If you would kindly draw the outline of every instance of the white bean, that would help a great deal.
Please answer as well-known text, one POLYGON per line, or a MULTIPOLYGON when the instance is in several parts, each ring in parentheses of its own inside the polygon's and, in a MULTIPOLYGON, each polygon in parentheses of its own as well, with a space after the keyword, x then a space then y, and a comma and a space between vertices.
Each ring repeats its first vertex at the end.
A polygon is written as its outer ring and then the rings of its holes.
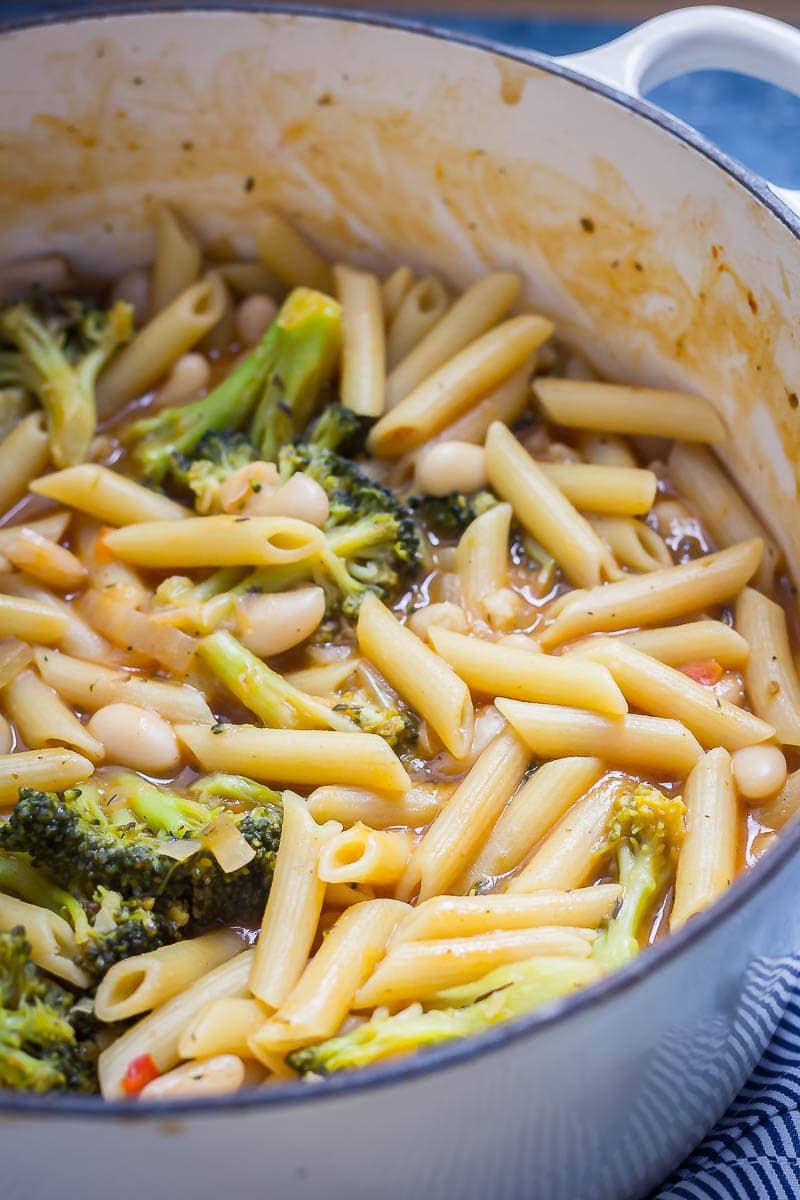
POLYGON ((179 1066, 147 1084, 139 1094, 139 1099, 147 1101, 222 1095, 237 1091, 245 1081, 245 1063, 236 1055, 222 1054, 203 1060, 190 1061, 179 1066))
POLYGON ((14 744, 14 735, 10 723, 4 716, 0 715, 0 753, 7 754, 12 751, 14 744))
POLYGON ((453 491, 471 493, 485 487, 487 481, 484 448, 470 443, 454 440, 433 445, 421 452, 416 463, 416 487, 424 494, 441 496, 453 491))
POLYGON ((153 774, 165 774, 180 766, 181 755, 177 739, 170 724, 156 713, 126 702, 118 702, 99 708, 93 715, 88 723, 89 732, 103 744, 108 761, 153 774))
POLYGON ((238 336, 245 345, 252 346, 256 344, 274 321, 277 311, 276 302, 268 295, 261 293, 254 293, 241 302, 235 312, 235 325, 238 336))
POLYGON ((279 476, 275 464, 259 460, 242 466, 231 473, 223 482, 220 489, 220 506, 225 513, 241 513, 251 499, 271 494, 279 488, 279 476))
POLYGON ((245 646, 260 657, 267 658, 284 652, 300 644, 316 630, 322 620, 325 610, 325 594, 322 588, 313 585, 282 593, 241 596, 237 603, 237 617, 238 633, 245 646))
POLYGON ((327 493, 315 480, 301 472, 296 472, 289 480, 274 491, 261 490, 247 499, 242 509, 243 513, 248 516, 285 516, 308 522, 321 528, 328 519, 330 509, 327 493))
POLYGON ((156 400, 159 406, 171 405, 182 402, 207 385, 210 377, 210 367, 206 358, 200 353, 190 352, 177 359, 165 383, 158 392, 156 400))
POLYGON ((745 747, 735 751, 732 756, 733 775, 739 793, 747 800, 763 800, 776 794, 785 784, 787 777, 787 768, 785 756, 777 746, 758 745, 745 747))
POLYGON ((421 640, 426 640, 431 627, 440 627, 462 633, 466 633, 468 629, 468 619, 463 609, 457 604, 447 601, 430 604, 417 610, 410 615, 408 622, 409 627, 421 640))

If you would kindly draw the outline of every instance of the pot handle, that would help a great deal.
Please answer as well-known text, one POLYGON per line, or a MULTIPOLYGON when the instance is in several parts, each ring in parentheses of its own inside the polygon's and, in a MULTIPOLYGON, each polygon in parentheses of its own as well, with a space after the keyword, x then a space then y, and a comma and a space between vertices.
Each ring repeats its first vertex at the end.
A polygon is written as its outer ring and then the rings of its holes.
MULTIPOLYGON (((663 14, 655 17, 605 45, 580 53, 559 58, 558 62, 637 98, 659 84, 684 73, 702 69, 732 70, 764 81, 800 95, 800 31, 780 21, 750 12, 721 6, 703 6, 663 14)), ((800 192, 768 183, 773 192, 796 213, 800 214, 800 192)))

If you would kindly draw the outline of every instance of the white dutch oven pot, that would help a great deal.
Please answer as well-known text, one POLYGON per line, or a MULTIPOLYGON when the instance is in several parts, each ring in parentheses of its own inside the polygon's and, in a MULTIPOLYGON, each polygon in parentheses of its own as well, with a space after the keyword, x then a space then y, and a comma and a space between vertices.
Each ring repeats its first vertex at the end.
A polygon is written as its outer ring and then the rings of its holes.
MULTIPOLYGON (((247 231, 264 201, 281 208, 333 252, 384 267, 407 261, 465 283, 489 266, 511 266, 525 274, 527 295, 610 376, 698 391, 719 406, 733 434, 722 455, 780 541, 795 572, 800 564, 797 461, 800 444, 800 203, 729 160, 687 127, 640 100, 639 91, 682 71, 709 66, 734 68, 800 92, 800 34, 772 20, 718 7, 659 17, 607 47, 561 61, 363 18, 220 9, 135 13, 12 29, 0 38, 0 258, 60 248, 91 272, 109 273, 145 259, 149 251, 148 207, 153 197, 170 197, 209 238, 228 238, 247 250, 247 231)), ((0 1196, 135 1200, 172 1196, 350 1200, 632 1200, 661 1179, 718 1119, 760 1056, 787 999, 800 933, 798 826, 708 913, 595 989, 476 1039, 340 1079, 191 1105, 103 1106, 97 1099, 6 1097, 0 1100, 0 1196)))

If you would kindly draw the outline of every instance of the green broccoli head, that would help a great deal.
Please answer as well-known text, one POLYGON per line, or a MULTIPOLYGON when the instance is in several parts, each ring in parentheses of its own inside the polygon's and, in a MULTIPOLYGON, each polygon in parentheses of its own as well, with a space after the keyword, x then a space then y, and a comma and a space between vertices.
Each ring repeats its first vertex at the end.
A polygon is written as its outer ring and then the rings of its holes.
POLYGON ((491 491, 484 490, 469 494, 458 492, 451 492, 443 496, 425 495, 411 498, 408 505, 426 528, 439 537, 447 539, 458 539, 470 523, 476 518, 497 505, 499 501, 491 491))
POLYGON ((333 710, 345 714, 353 724, 364 732, 379 734, 398 753, 411 748, 419 738, 420 722, 416 714, 398 699, 393 703, 381 704, 361 692, 342 693, 333 710))
POLYGON ((388 602, 392 600, 407 579, 414 575, 419 559, 419 543, 412 516, 390 489, 374 480, 350 460, 323 447, 308 443, 297 443, 284 447, 278 458, 279 473, 284 480, 300 470, 320 484, 328 495, 331 513, 325 526, 326 546, 322 561, 323 575, 321 582, 328 585, 330 613, 340 610, 350 617, 357 614, 363 596, 371 590, 388 602))
POLYGON ((262 807, 266 805, 279 806, 281 802, 280 794, 267 786, 246 777, 222 772, 215 772, 200 778, 190 785, 188 791, 194 799, 209 807, 215 807, 223 803, 235 810, 244 810, 262 807))
POLYGON ((0 353, 0 379, 5 387, 17 385, 37 398, 45 410, 48 419, 51 455, 57 467, 67 467, 85 460, 96 426, 95 385, 101 370, 117 349, 130 338, 133 328, 132 308, 119 300, 108 309, 101 309, 79 299, 57 297, 38 292, 31 300, 5 305, 0 310, 0 353))
POLYGON ((617 969, 638 954, 646 931, 645 924, 656 898, 664 893, 672 880, 685 830, 685 806, 680 797, 669 797, 650 784, 640 783, 617 801, 608 825, 606 845, 609 851, 616 854, 619 880, 623 890, 621 902, 595 944, 593 954, 596 961, 609 970, 617 969))
POLYGON ((365 451, 366 438, 373 421, 358 415, 350 409, 338 404, 328 404, 311 428, 306 440, 311 444, 353 459, 365 451))
POLYGON ((96 1091, 95 1061, 97 1052, 94 1043, 79 1036, 79 1027, 72 995, 46 978, 32 962, 30 946, 21 927, 0 934, 0 1086, 18 1091, 43 1092, 57 1090, 96 1091))
POLYGON ((101 887, 95 893, 94 900, 97 910, 82 948, 81 963, 92 979, 99 981, 114 964, 127 958, 148 952, 180 940, 187 915, 182 908, 170 914, 155 910, 155 898, 126 899, 116 892, 101 887))
POLYGON ((176 454, 172 456, 169 471, 171 481, 183 491, 192 493, 196 510, 202 515, 219 511, 219 499, 221 486, 231 473, 255 460, 256 456, 255 448, 244 434, 236 432, 223 432, 210 431, 203 436, 191 455, 176 454))

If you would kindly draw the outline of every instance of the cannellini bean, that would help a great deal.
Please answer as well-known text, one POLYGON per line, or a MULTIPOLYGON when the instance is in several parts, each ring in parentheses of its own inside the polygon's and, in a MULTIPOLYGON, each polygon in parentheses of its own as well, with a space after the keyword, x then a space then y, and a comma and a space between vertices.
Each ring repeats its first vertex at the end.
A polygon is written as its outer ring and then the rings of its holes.
POLYGON ((422 451, 417 458, 415 475, 417 488, 425 494, 440 496, 455 491, 470 493, 485 487, 487 481, 484 448, 464 441, 453 440, 434 445, 422 451))
POLYGON ((10 723, 4 716, 0 715, 0 754, 7 754, 12 751, 14 744, 14 735, 10 723))
POLYGON ((190 397, 197 391, 207 386, 210 376, 210 367, 206 357, 196 352, 190 352, 177 359, 165 383, 158 392, 156 400, 159 406, 176 404, 190 397))
POLYGON ((237 602, 237 623, 239 636, 248 649, 262 658, 274 656, 299 645, 317 629, 325 613, 325 592, 319 586, 307 586, 282 593, 241 596, 237 602))
POLYGON ((328 519, 330 508, 326 492, 315 480, 301 472, 296 472, 288 481, 272 492, 261 491, 248 497, 241 511, 248 516, 283 516, 295 518, 322 527, 328 519))
POLYGON ((725 671, 717 684, 713 685, 712 690, 718 699, 741 706, 744 702, 745 696, 742 675, 737 671, 725 671))
POLYGON ((89 732, 103 744, 108 761, 153 774, 166 773, 178 767, 181 760, 179 744, 170 724, 155 712, 129 703, 119 702, 100 707, 93 715, 88 723, 89 732))
POLYGON ((230 474, 220 486, 220 506, 225 513, 241 513, 252 499, 270 494, 277 490, 280 484, 278 472, 275 464, 259 460, 242 466, 230 474))
POLYGON ((441 627, 463 633, 468 632, 468 621, 464 610, 458 605, 448 601, 445 601, 428 605, 412 613, 408 622, 410 628, 421 640, 426 640, 431 626, 441 627))
POLYGON ((245 345, 251 346, 256 344, 274 321, 277 311, 276 302, 268 295, 261 293, 254 293, 241 302, 236 310, 235 319, 235 325, 238 336, 245 345))
POLYGON ((776 794, 785 784, 787 777, 787 765, 783 752, 776 746, 759 745, 745 747, 735 751, 732 755, 732 763, 734 779, 740 795, 747 800, 763 800, 776 794))
POLYGON ((236 1055, 224 1054, 201 1060, 190 1061, 179 1066, 147 1084, 139 1094, 139 1099, 144 1101, 165 1100, 221 1095, 237 1091, 245 1082, 245 1063, 236 1055))

